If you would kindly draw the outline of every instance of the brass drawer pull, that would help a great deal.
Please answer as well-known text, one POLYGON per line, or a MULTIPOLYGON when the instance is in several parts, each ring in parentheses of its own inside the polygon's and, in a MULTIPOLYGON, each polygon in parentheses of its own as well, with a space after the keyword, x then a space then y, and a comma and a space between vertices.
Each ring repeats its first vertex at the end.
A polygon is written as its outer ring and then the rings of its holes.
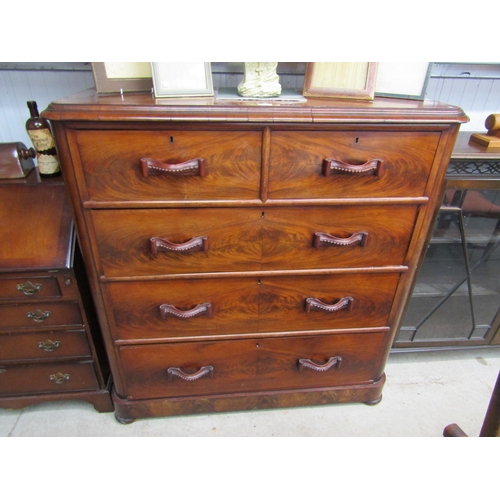
POLYGON ((47 352, 52 352, 56 350, 56 349, 60 347, 61 343, 60 341, 53 341, 49 339, 45 340, 47 341, 42 341, 38 343, 38 348, 42 349, 47 352))
POLYGON ((367 243, 368 237, 368 233, 364 232, 357 232, 348 237, 344 238, 337 237, 327 233, 321 232, 316 232, 314 235, 313 245, 316 249, 322 246, 360 246, 365 247, 367 243))
POLYGON ((66 382, 70 379, 70 374, 64 374, 60 372, 58 372, 58 373, 50 375, 49 378, 50 380, 55 382, 57 384, 62 384, 66 382))
POLYGON ((170 164, 161 162, 151 158, 141 158, 141 169, 143 177, 162 175, 185 176, 196 176, 203 177, 206 175, 205 160, 201 158, 197 158, 176 164, 170 164))
POLYGON ((16 288, 23 293, 28 296, 32 296, 42 288, 42 284, 36 283, 38 284, 34 284, 29 281, 25 282, 27 283, 22 284, 18 284, 16 288))
POLYGON ((1 373, 5 373, 8 371, 6 369, 2 368, 0 368, 0 375, 1 373))
POLYGON ((310 312, 313 310, 318 310, 330 313, 334 313, 341 310, 345 309, 351 312, 354 298, 350 297, 343 297, 333 304, 327 304, 323 302, 316 298, 307 298, 305 302, 306 302, 306 312, 310 312))
POLYGON ((150 238, 150 250, 153 255, 155 255, 159 252, 186 252, 201 251, 208 252, 208 237, 204 236, 200 237, 195 237, 184 243, 175 243, 163 238, 154 237, 150 238))
POLYGON ((340 369, 342 361, 342 359, 340 356, 330 357, 326 363, 322 365, 316 363, 309 359, 298 359, 298 371, 302 371, 306 368, 319 372, 325 372, 331 369, 331 368, 335 368, 340 369))
POLYGON ((213 366, 209 365, 210 366, 202 366, 196 373, 192 374, 187 374, 181 369, 177 367, 171 367, 167 369, 168 379, 169 381, 173 381, 174 377, 180 378, 186 381, 194 381, 207 376, 213 379, 213 366))
POLYGON ((42 322, 46 319, 50 317, 51 313, 50 311, 42 311, 39 309, 34 310, 36 311, 32 311, 28 312, 27 317, 31 319, 36 322, 42 322))
POLYGON ((193 308, 187 311, 181 310, 170 304, 163 304, 159 306, 161 317, 165 321, 169 315, 184 319, 187 319, 198 316, 205 315, 209 318, 213 317, 212 316, 212 308, 210 303, 203 303, 197 305, 193 308))
POLYGON ((363 174, 367 175, 372 174, 379 177, 383 174, 383 161, 379 159, 370 160, 363 164, 359 165, 354 165, 330 158, 328 158, 323 161, 323 167, 322 171, 323 175, 327 177, 331 175, 331 172, 343 174, 363 174))

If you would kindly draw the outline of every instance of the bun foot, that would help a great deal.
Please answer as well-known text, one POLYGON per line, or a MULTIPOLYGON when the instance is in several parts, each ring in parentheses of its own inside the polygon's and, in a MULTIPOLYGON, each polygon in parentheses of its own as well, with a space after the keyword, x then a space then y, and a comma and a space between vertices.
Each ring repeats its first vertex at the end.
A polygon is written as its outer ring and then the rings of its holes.
POLYGON ((379 398, 372 401, 370 401, 364 402, 365 405, 372 406, 378 405, 381 401, 382 400, 382 396, 381 394, 379 398))
POLYGON ((119 423, 124 424, 124 425, 133 423, 136 419, 134 418, 124 418, 119 416, 115 414, 115 418, 119 423))

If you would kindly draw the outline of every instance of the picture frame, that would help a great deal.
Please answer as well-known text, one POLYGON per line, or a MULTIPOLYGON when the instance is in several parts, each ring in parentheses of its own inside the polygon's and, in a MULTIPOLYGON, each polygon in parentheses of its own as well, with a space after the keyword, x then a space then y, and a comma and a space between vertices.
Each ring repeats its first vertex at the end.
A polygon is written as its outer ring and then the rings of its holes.
POLYGON ((154 92, 156 98, 183 97, 195 97, 213 96, 214 92, 211 68, 211 63, 207 62, 151 62, 154 92))
POLYGON ((307 62, 304 80, 303 95, 307 97, 330 98, 365 100, 374 100, 374 94, 378 63, 372 62, 307 62))
POLYGON ((92 62, 91 64, 97 91, 98 94, 107 94, 131 92, 151 92, 153 85, 150 62, 92 62))
POLYGON ((377 79, 375 89, 375 96, 399 98, 419 100, 424 100, 425 98, 431 74, 433 63, 429 62, 380 62, 378 68, 377 79))

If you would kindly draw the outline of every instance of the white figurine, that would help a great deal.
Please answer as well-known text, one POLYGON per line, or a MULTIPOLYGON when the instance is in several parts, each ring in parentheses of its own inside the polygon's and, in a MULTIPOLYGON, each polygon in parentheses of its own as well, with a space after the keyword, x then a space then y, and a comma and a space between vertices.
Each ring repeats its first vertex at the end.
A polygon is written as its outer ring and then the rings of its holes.
POLYGON ((279 77, 276 72, 278 62, 246 62, 245 67, 244 78, 238 86, 238 92, 240 96, 247 97, 275 97, 281 95, 281 86, 279 82, 279 77))

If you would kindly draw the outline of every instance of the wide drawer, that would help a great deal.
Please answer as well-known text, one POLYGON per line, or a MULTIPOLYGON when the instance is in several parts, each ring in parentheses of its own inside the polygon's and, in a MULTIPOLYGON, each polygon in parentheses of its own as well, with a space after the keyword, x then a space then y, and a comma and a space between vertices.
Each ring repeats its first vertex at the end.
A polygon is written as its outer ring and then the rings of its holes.
POLYGON ((26 365, 12 365, 0 364, 0 394, 5 395, 30 394, 64 392, 90 390, 99 389, 98 383, 92 362, 60 363, 45 363, 26 365))
POLYGON ((423 195, 440 136, 438 132, 369 131, 278 131, 272 133, 269 188, 269 199, 321 198, 414 197, 423 195))
POLYGON ((77 302, 70 301, 50 302, 24 304, 0 305, 0 329, 31 328, 50 328, 58 326, 65 327, 82 326, 83 322, 77 302))
POLYGON ((97 234, 100 258, 105 276, 151 276, 161 274, 176 274, 200 272, 221 272, 284 269, 305 269, 399 265, 403 264, 412 232, 417 210, 416 206, 339 207, 270 208, 264 211, 256 209, 153 209, 131 210, 95 210, 92 215, 97 234))
POLYGON ((143 130, 131 131, 77 130, 76 137, 85 179, 88 198, 94 201, 138 201, 153 200, 166 201, 258 199, 260 190, 261 147, 262 133, 258 131, 229 131, 143 130), (164 173, 160 167, 151 167, 143 174, 141 161, 145 157, 173 166, 164 173), (175 166, 189 161, 185 168, 175 166), (203 162, 201 175, 199 160, 203 162))
POLYGON ((378 376, 384 346, 386 339, 383 333, 335 335, 289 338, 271 338, 251 340, 182 343, 147 346, 127 346, 119 349, 124 370, 128 397, 132 399, 186 396, 252 391, 287 390, 314 387, 331 387, 372 381, 378 376))
POLYGON ((91 354, 85 331, 61 331, 38 333, 4 333, 0 334, 0 361, 24 360, 33 359, 49 359, 67 357, 79 357, 90 356, 91 354))
POLYGON ((104 285, 108 292, 114 317, 117 339, 177 338, 181 337, 202 338, 208 335, 221 335, 254 332, 302 331, 349 328, 369 328, 386 326, 399 277, 398 273, 372 273, 364 274, 293 276, 250 278, 194 279, 119 283, 113 282, 104 285))
POLYGON ((0 279, 0 300, 26 300, 52 298, 60 298, 62 294, 58 281, 56 277, 33 277, 21 276, 17 278, 0 279))

